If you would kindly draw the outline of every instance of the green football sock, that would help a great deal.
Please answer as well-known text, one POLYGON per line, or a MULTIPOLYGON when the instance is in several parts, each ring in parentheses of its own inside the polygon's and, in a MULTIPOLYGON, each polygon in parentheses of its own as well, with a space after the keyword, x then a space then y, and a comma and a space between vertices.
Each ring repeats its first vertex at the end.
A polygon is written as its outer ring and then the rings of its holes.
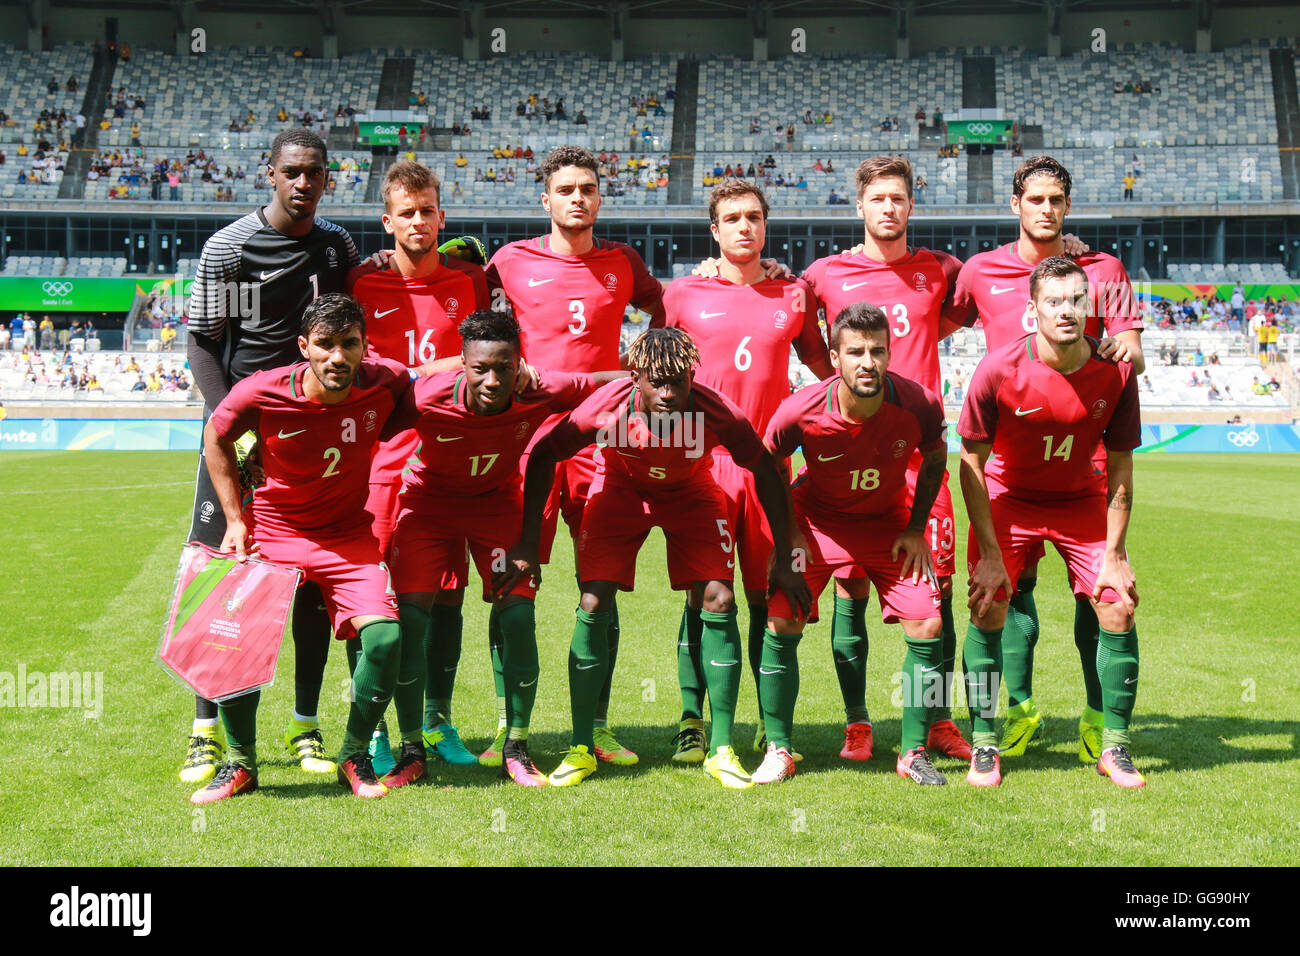
POLYGON ((753 677, 760 721, 762 720, 762 711, 761 696, 758 692, 763 643, 768 615, 768 606, 764 604, 748 604, 749 615, 746 650, 750 670, 753 677))
POLYGON ((701 641, 701 653, 710 708, 710 756, 715 754, 719 746, 731 746, 732 731, 742 672, 740 639, 737 622, 737 611, 735 607, 724 613, 701 611, 702 630, 701 641))
POLYGON ((942 671, 943 676, 941 702, 930 710, 930 720, 932 724, 944 720, 951 720, 952 691, 956 653, 956 634, 952 606, 952 596, 940 598, 942 671))
POLYGON ((702 719, 704 698, 706 693, 700 649, 702 628, 699 609, 693 608, 688 603, 684 606, 677 644, 677 667, 682 705, 681 720, 702 719))
POLYGON ((1076 599, 1074 626, 1074 639, 1080 658, 1085 686, 1087 706, 1091 711, 1100 712, 1103 708, 1103 699, 1101 682, 1098 674, 1099 624, 1094 608, 1088 598, 1076 599))
POLYGON ((802 634, 778 634, 766 629, 764 638, 763 655, 760 670, 760 692, 769 746, 791 748, 793 715, 799 689, 799 675, 797 650, 802 634))
POLYGON ((569 655, 569 682, 572 725, 572 746, 586 746, 589 753, 595 754, 593 734, 597 699, 604 681, 609 646, 607 632, 611 611, 586 612, 580 609, 576 613, 576 622, 569 655))
POLYGON ((404 743, 420 743, 422 739, 422 721, 425 698, 426 675, 425 637, 429 625, 430 615, 428 611, 412 603, 402 602, 398 605, 401 630, 401 642, 398 677, 394 693, 394 703, 401 739, 404 743))
POLYGON ((451 720, 451 704, 458 665, 462 650, 463 620, 461 605, 447 606, 434 604, 431 609, 424 644, 426 659, 427 678, 425 718, 429 728, 451 720))
POLYGON ((1037 579, 1022 579, 1019 583, 1019 590, 1010 600, 1002 636, 1002 649, 1004 668, 1004 679, 1008 688, 1009 705, 1013 706, 1032 697, 1032 676, 1034 660, 1034 651, 1039 635, 1039 620, 1033 593, 1037 579))
POLYGON ((906 651, 902 672, 902 691, 901 752, 905 753, 919 746, 926 746, 934 700, 942 699, 941 683, 946 682, 941 670, 943 653, 941 639, 921 640, 905 636, 906 651))
POLYGON ((998 735, 996 722, 999 676, 1002 670, 1001 630, 984 630, 972 623, 968 624, 962 659, 967 691, 967 699, 972 725, 972 747, 998 746, 998 735))
POLYGON ((219 709, 228 740, 227 761, 256 772, 256 716, 261 694, 258 690, 221 703, 219 709))
POLYGON ((833 658, 846 714, 846 723, 870 723, 869 714, 865 703, 866 673, 869 645, 866 622, 867 598, 846 598, 835 595, 831 634, 833 658))
POLYGON ((620 636, 620 629, 617 602, 616 598, 611 602, 610 619, 607 633, 608 657, 605 679, 598 696, 595 717, 595 723, 601 725, 606 724, 613 677, 617 659, 620 636))
POLYGON ((354 637, 345 641, 345 649, 348 663, 349 675, 354 675, 361 652, 361 643, 359 639, 354 637))
POLYGON ((1104 722, 1102 743, 1103 749, 1116 746, 1129 746, 1129 726, 1135 703, 1139 670, 1138 638, 1135 625, 1125 632, 1113 632, 1100 627, 1097 666, 1102 689, 1104 722))
POLYGON ((502 606, 498 615, 503 638, 503 669, 507 693, 507 719, 511 737, 525 740, 537 693, 539 666, 535 619, 535 605, 530 601, 521 601, 502 606), (523 731, 522 738, 515 731, 523 731))
POLYGON ((359 753, 365 753, 373 732, 393 694, 400 668, 401 627, 398 621, 384 619, 367 624, 359 633, 362 651, 354 677, 354 691, 342 748, 339 758, 341 762, 359 753))
POLYGON ((489 646, 497 705, 498 730, 508 727, 505 680, 502 659, 502 637, 499 621, 499 605, 494 603, 491 607, 489 618, 489 646))

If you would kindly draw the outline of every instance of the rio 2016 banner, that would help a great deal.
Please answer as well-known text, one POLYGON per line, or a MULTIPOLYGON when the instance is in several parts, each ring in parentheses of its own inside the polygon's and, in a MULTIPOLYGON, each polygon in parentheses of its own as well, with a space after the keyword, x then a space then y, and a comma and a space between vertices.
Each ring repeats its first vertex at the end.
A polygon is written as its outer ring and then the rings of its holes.
POLYGON ((137 295, 146 295, 155 292, 186 296, 192 279, 181 279, 177 290, 177 279, 140 279, 129 277, 41 277, 22 276, 18 277, 0 277, 0 310, 29 311, 129 312, 137 295))
POLYGON ((948 145, 985 144, 1006 144, 1010 142, 1013 120, 954 120, 947 122, 947 141, 948 145))
POLYGON ((418 139, 425 124, 421 122, 383 121, 359 121, 358 126, 358 137, 361 142, 370 145, 400 145, 401 141, 400 131, 402 126, 406 126, 408 143, 413 143, 418 139))

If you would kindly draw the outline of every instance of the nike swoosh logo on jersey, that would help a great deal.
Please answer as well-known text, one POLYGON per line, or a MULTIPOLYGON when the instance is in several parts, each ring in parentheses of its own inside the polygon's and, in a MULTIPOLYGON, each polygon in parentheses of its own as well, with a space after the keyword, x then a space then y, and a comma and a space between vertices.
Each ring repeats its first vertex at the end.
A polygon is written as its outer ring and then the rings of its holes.
POLYGON ((285 271, 287 267, 270 271, 260 271, 260 279, 263 283, 285 271))
POLYGON ((466 436, 453 436, 449 437, 438 435, 436 440, 439 442, 449 442, 459 440, 466 436))
POLYGON ((837 455, 828 457, 824 456, 818 455, 818 461, 822 462, 826 462, 835 460, 844 456, 845 452, 837 455))
POLYGON ((725 312, 711 313, 706 312, 702 310, 700 314, 701 320, 705 319, 722 316, 726 314, 725 312))
POLYGON ((399 310, 399 307, 395 307, 383 312, 376 310, 373 318, 378 319, 399 310))
POLYGON ((999 288, 995 286, 990 286, 990 294, 997 295, 1002 293, 1015 291, 1014 287, 999 288))
POLYGON ((841 287, 843 292, 848 292, 860 287, 864 286, 868 283, 865 281, 851 284, 846 281, 843 282, 841 287))
POLYGON ((1018 405, 1015 414, 1019 418, 1037 411, 1042 410, 1041 406, 1026 410, 1021 410, 1018 405))
POLYGON ((278 438, 282 440, 287 439, 304 433, 308 429, 303 429, 285 434, 282 430, 278 432, 278 438))
POLYGON ((532 277, 529 277, 528 283, 530 288, 553 281, 554 281, 554 277, 539 280, 532 277))

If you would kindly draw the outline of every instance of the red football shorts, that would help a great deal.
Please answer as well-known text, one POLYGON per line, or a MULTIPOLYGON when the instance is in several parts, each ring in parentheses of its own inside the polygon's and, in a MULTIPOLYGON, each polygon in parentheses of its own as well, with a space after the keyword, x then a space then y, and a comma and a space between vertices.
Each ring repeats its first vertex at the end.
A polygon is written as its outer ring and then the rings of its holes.
POLYGON ((327 540, 315 540, 300 536, 278 535, 260 526, 255 535, 263 558, 280 565, 301 568, 306 579, 319 585, 337 639, 345 640, 357 635, 350 621, 358 616, 377 616, 397 620, 397 608, 387 566, 381 561, 378 543, 366 525, 337 534, 330 534, 327 540))
MULTIPOLYGON (((1036 502, 1001 495, 991 499, 992 516, 1007 573, 1013 582, 1017 582, 1029 556, 1043 551, 1046 542, 1051 542, 1065 561, 1070 585, 1075 596, 1090 598, 1105 550, 1107 526, 1107 509, 1105 495, 1092 495, 1076 499, 1036 502)), ((968 572, 972 572, 981 555, 973 528, 968 533, 968 572)), ((1120 601, 1120 595, 1108 587, 1100 596, 1103 603, 1120 601)), ((999 588, 995 600, 1007 600, 1008 596, 999 588)))
POLYGON ((736 548, 743 584, 746 589, 765 592, 768 586, 768 565, 773 549, 773 540, 766 517, 758 501, 752 472, 736 463, 723 448, 714 448, 712 474, 726 500, 729 525, 736 539, 736 548))
MULTIPOLYGON (((837 569, 853 568, 855 577, 868 577, 880 598, 882 621, 893 624, 901 620, 923 620, 938 617, 940 597, 936 580, 922 576, 918 584, 913 584, 910 571, 906 578, 901 577, 902 557, 897 560, 891 557, 892 544, 907 524, 908 512, 882 517, 818 514, 796 490, 794 498, 795 519, 807 542, 809 550, 804 576, 813 597, 809 624, 818 620, 818 598, 837 569)), ((769 616, 790 619, 799 618, 785 593, 779 590, 769 597, 769 616)))
MULTIPOLYGON (((380 553, 391 566, 390 549, 397 520, 405 502, 405 497, 400 494, 401 486, 400 477, 396 483, 371 483, 365 509, 372 519, 372 531, 380 545, 380 553)), ((437 590, 458 590, 468 585, 468 560, 464 541, 461 541, 460 559, 447 569, 437 590)))
MULTIPOLYGON (((393 539, 392 555, 393 581, 398 594, 438 592, 458 564, 465 561, 466 542, 482 581, 485 601, 491 597, 490 583, 494 574, 505 569, 505 554, 520 538, 523 512, 522 491, 518 488, 475 497, 420 498, 410 501, 401 511, 393 539)), ((536 595, 536 582, 529 578, 518 582, 510 593, 531 599, 536 595)))
POLYGON ((734 537, 730 527, 725 497, 709 473, 658 492, 646 492, 602 473, 592 483, 578 538, 577 563, 580 581, 601 580, 616 582, 624 591, 634 588, 636 557, 651 528, 660 526, 667 541, 667 560, 670 584, 673 590, 687 590, 696 582, 714 580, 732 581, 734 571, 734 537))

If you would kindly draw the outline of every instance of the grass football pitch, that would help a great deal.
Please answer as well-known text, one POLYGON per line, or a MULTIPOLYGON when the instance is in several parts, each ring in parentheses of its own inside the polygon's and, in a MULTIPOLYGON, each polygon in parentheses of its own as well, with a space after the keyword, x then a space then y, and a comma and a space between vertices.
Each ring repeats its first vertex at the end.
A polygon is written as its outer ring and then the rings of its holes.
MULTIPOLYGON (((154 659, 191 498, 194 455, 178 453, 5 453, 0 456, 0 496, 9 529, 0 545, 0 674, 74 672, 102 674, 102 715, 89 720, 81 709, 0 706, 0 865, 704 864, 861 865, 1285 865, 1293 863, 1300 815, 1295 703, 1300 697, 1295 557, 1300 530, 1300 455, 1153 455, 1137 457, 1135 518, 1128 542, 1143 600, 1138 614, 1142 667, 1132 747, 1148 788, 1124 793, 1077 760, 1076 723, 1084 699, 1062 562, 1050 549, 1036 594, 1042 620, 1033 695, 1047 717, 1046 742, 1004 762, 1004 784, 993 792, 968 787, 960 761, 936 760, 950 785, 924 789, 894 775, 900 711, 891 699, 904 648, 899 627, 881 625, 874 597, 868 615, 871 645, 867 702, 875 725, 876 756, 863 766, 838 759, 843 716, 831 658, 828 621, 811 627, 803 640, 795 745, 807 756, 794 779, 781 786, 727 792, 697 767, 681 768, 668 761, 679 708, 674 648, 682 597, 667 590, 662 537, 655 532, 640 555, 638 590, 620 598, 622 634, 610 724, 642 762, 628 769, 606 766, 577 789, 524 790, 485 769, 430 764, 431 778, 376 802, 354 799, 332 780, 298 771, 277 745, 292 704, 292 645, 287 640, 275 685, 264 695, 260 713, 261 791, 207 808, 194 808, 177 776, 192 715, 192 698, 154 659)), ((567 655, 576 594, 568 548, 558 547, 540 594, 537 614, 542 670, 531 740, 538 766, 551 770, 568 742, 567 655)), ((483 749, 496 724, 486 644, 486 605, 469 600, 454 717, 471 750, 483 749)), ((332 647, 320 712, 327 748, 337 748, 344 724, 345 654, 332 647)), ((750 770, 756 707, 753 683, 746 667, 735 735, 750 770)), ((959 567, 964 567, 965 519, 959 514, 959 567)))

